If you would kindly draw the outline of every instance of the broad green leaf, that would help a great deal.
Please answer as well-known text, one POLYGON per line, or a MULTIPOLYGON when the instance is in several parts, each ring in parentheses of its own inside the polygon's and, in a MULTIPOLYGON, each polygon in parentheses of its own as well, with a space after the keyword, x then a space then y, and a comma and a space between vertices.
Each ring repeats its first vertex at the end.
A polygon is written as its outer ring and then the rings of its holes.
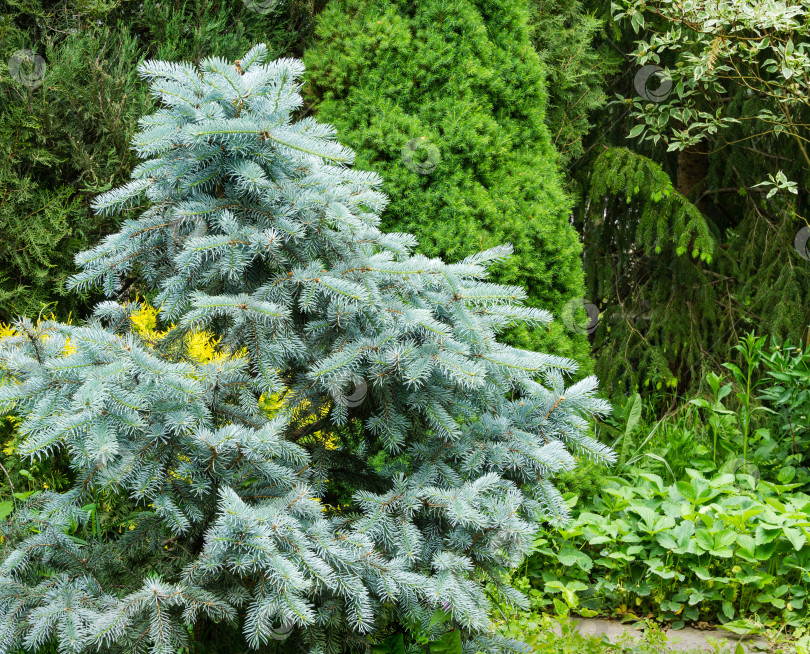
POLYGON ((702 528, 696 531, 695 540, 698 546, 702 549, 706 551, 711 550, 714 546, 714 540, 711 533, 708 529, 702 528))
POLYGON ((730 530, 726 530, 724 529, 714 534, 715 547, 725 548, 735 543, 737 537, 736 533, 730 530))
POLYGON ((729 558, 733 556, 733 550, 728 547, 716 547, 709 550, 709 553, 714 556, 724 558, 729 558))
POLYGON ((430 654, 462 654, 461 635, 459 630, 454 630, 445 633, 439 638, 429 643, 430 654))
POLYGON ((774 540, 779 536, 781 530, 778 526, 772 525, 765 525, 761 524, 756 527, 755 536, 756 544, 761 545, 772 542, 774 540))
POLYGON ((748 620, 740 619, 739 620, 731 621, 721 625, 717 625, 722 629, 724 629, 733 633, 741 635, 761 633, 762 628, 758 627, 748 620))
POLYGON ((404 634, 398 633, 390 636, 378 643, 372 646, 372 654, 405 654, 404 634))
POLYGON ((656 534, 655 538, 658 543, 663 547, 668 550, 675 551, 679 546, 679 545, 670 531, 670 532, 663 532, 656 534))
POLYGON ((709 482, 711 487, 718 488, 732 484, 735 482, 735 475, 726 473, 715 477, 709 482))
POLYGON ((564 545, 556 558, 565 566, 568 567, 576 565, 586 572, 591 570, 593 566, 593 562, 590 556, 583 552, 575 549, 569 545, 564 545))
POLYGON ((756 541, 752 536, 745 534, 737 534, 737 545, 739 546, 738 555, 747 560, 752 561, 756 560, 756 541))
POLYGON ((665 485, 662 478, 658 475, 654 473, 644 472, 639 474, 640 477, 652 483, 655 488, 660 492, 663 492, 665 489, 665 485))
POLYGON ((684 481, 680 481, 676 483, 676 488, 680 495, 691 502, 695 503, 694 502, 697 498, 697 493, 694 487, 689 483, 684 481))
POLYGON ((807 538, 803 532, 799 529, 785 526, 783 529, 785 536, 793 546, 796 551, 800 551, 807 541, 807 538))
POLYGON ((446 612, 441 609, 436 609, 432 615, 429 625, 429 628, 433 627, 433 626, 442 624, 451 618, 446 612))
POLYGON ((642 133, 645 127, 644 123, 634 126, 631 130, 628 135, 628 138, 634 138, 642 133))

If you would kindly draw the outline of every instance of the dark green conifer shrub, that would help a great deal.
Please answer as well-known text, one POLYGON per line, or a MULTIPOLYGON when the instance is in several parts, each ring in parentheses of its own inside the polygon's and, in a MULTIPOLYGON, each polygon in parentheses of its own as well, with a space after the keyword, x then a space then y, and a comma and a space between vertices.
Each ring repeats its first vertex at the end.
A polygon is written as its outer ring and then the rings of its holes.
POLYGON ((313 3, 296 0, 265 1, 251 10, 249 3, 202 0, 124 0, 108 3, 92 1, 0 0, 3 23, 0 33, 0 322, 19 314, 36 316, 45 304, 60 317, 87 313, 93 301, 65 291, 65 280, 76 271, 73 255, 113 230, 120 220, 94 215, 89 206, 90 197, 125 181, 137 161, 129 144, 137 126, 137 118, 154 107, 144 87, 137 83, 136 68, 147 57, 196 61, 211 54, 235 58, 259 40, 269 43, 274 56, 300 54, 301 40, 312 24, 313 3))

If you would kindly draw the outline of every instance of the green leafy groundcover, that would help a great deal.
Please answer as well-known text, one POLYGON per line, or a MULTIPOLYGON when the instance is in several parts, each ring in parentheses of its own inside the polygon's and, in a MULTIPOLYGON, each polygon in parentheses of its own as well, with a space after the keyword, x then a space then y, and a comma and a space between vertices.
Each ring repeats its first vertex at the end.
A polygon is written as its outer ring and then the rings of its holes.
MULTIPOLYGON (((679 646, 680 639, 676 636, 671 639, 660 626, 649 620, 639 621, 634 626, 635 633, 627 632, 618 639, 612 640, 605 634, 599 635, 589 635, 580 633, 576 622, 565 618, 546 615, 522 614, 508 620, 503 626, 504 633, 530 645, 535 654, 663 654, 678 652, 682 654, 706 654, 707 650, 703 647, 686 650, 679 646)), ((717 653, 729 654, 721 643, 717 643, 717 649, 710 650, 717 653)), ((796 651, 791 649, 791 654, 806 654, 806 650, 796 651)))
POLYGON ((533 589, 529 591, 538 605, 550 604, 549 592, 569 607, 584 612, 631 612, 650 615, 679 627, 692 620, 718 621, 733 630, 745 618, 757 615, 766 622, 800 626, 807 618, 807 587, 810 576, 810 548, 808 544, 810 495, 795 490, 800 484, 774 484, 741 474, 718 474, 707 480, 698 471, 687 469, 689 479, 668 486, 657 474, 638 471, 623 479, 611 478, 588 509, 580 512, 566 530, 544 532, 536 543, 537 550, 527 562, 525 571, 533 589))

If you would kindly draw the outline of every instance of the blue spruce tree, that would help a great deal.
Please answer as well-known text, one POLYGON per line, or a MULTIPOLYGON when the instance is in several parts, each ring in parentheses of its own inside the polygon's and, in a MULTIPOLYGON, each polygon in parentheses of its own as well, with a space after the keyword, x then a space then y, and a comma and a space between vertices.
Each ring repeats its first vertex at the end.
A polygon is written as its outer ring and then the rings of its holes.
POLYGON ((551 481, 556 472, 572 469, 578 456, 610 462, 613 453, 589 436, 589 419, 608 410, 591 377, 566 388, 573 361, 499 344, 497 334, 519 321, 546 325, 548 312, 523 306, 524 290, 486 282, 488 266, 510 254, 508 246, 483 251, 454 264, 413 254, 413 236, 379 231, 379 215, 386 203, 378 175, 351 169, 352 152, 337 142, 333 128, 310 119, 295 121, 303 67, 294 59, 264 63, 266 48, 258 45, 234 64, 212 57, 198 66, 147 60, 139 70, 165 107, 144 119, 133 144, 142 160, 129 183, 97 197, 94 210, 106 216, 123 210, 133 217, 95 248, 76 256, 82 271, 71 280, 78 292, 99 286, 111 297, 123 294, 133 277, 139 278, 169 329, 164 339, 146 340, 132 325, 140 304, 105 300, 81 326, 20 318, 0 350, 2 409, 19 420, 22 455, 36 459, 58 455, 69 459, 73 485, 67 492, 41 491, 17 506, 3 529, 3 561, 0 567, 0 652, 35 651, 55 643, 60 652, 171 652, 190 646, 203 626, 221 622, 240 629, 249 648, 260 648, 283 637, 315 654, 363 648, 394 631, 459 632, 467 652, 513 650, 520 645, 493 635, 485 584, 499 593, 499 600, 522 604, 522 596, 503 582, 503 571, 522 561, 540 521, 564 522, 567 510, 551 481), (202 362, 189 355, 189 335, 203 331, 217 335, 220 355, 202 362), (121 515, 131 529, 112 530, 101 516, 121 515), (449 619, 430 621, 440 609, 449 619))

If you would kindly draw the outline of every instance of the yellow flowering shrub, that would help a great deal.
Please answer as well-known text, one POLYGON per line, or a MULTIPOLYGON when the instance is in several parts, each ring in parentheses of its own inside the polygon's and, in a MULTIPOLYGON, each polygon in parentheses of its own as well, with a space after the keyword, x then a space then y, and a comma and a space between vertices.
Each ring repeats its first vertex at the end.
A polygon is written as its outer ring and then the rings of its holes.
MULTIPOLYGON (((203 364, 215 361, 223 361, 235 356, 242 356, 242 351, 235 354, 219 351, 217 347, 220 339, 215 338, 212 334, 202 331, 195 331, 188 334, 185 339, 186 351, 187 356, 196 363, 203 364)), ((169 332, 173 325, 164 330, 158 329, 158 309, 146 302, 141 302, 137 310, 130 315, 132 330, 148 343, 153 346, 169 332)), ((26 466, 31 469, 22 471, 30 489, 61 487, 68 481, 63 474, 51 473, 44 482, 37 464, 26 466)), ((8 435, 3 438, 0 448, 4 456, 15 457, 18 443, 17 425, 19 421, 15 416, 8 416, 10 427, 8 435)), ((0 323, 0 339, 18 335, 12 324, 0 323)), ((62 351, 65 357, 77 352, 76 346, 68 338, 62 351)), ((136 522, 127 519, 119 527, 133 529, 136 522)), ((37 325, 46 320, 56 320, 55 314, 51 314, 37 319, 37 325)), ((177 471, 169 471, 172 476, 179 477, 177 471)), ((48 339, 48 334, 43 334, 42 338, 48 339)), ((17 467, 22 467, 17 459, 17 467)))
MULTIPOLYGON (((3 441, 0 449, 5 456, 12 456, 15 454, 18 443, 18 438, 17 425, 21 422, 16 416, 10 415, 5 417, 11 427, 8 437, 3 441)), ((17 331, 11 324, 5 323, 0 323, 0 340, 17 335, 17 331)), ((64 357, 71 354, 77 350, 67 338, 63 351, 64 357)), ((51 313, 50 315, 38 318, 36 325, 38 325, 44 320, 56 320, 55 314, 51 313)), ((44 483, 44 488, 48 488, 48 484, 44 483)), ((48 338, 47 333, 42 338, 48 338)), ((35 464, 32 468, 36 468, 35 464)))
POLYGON ((157 323, 157 309, 145 302, 144 302, 139 309, 130 316, 130 322, 134 330, 141 336, 146 337, 157 335, 156 327, 157 323))
MULTIPOLYGON (((269 395, 262 395, 259 401, 260 405, 268 417, 276 416, 280 411, 288 412, 292 424, 297 428, 312 424, 327 415, 331 407, 327 403, 317 411, 313 411, 309 399, 294 406, 289 404, 290 398, 285 391, 269 395)), ((226 360, 245 355, 243 350, 232 353, 219 350, 218 346, 221 339, 206 331, 192 331, 185 336, 185 346, 186 356, 196 363, 201 364, 226 360)), ((133 331, 149 344, 155 346, 174 327, 173 323, 163 330, 158 328, 158 317, 159 309, 145 301, 136 299, 140 306, 129 316, 133 331)), ((306 436, 300 443, 305 444, 322 443, 327 450, 337 450, 340 442, 335 435, 320 430, 306 436)), ((10 457, 15 454, 17 445, 16 428, 17 419, 10 416, 12 427, 10 436, 2 445, 2 453, 10 457)), ((16 335, 16 331, 11 324, 0 323, 0 339, 16 335)), ((119 531, 123 529, 133 529, 137 522, 130 519, 122 521, 118 526, 119 531)), ((67 339, 63 352, 64 356, 68 356, 76 352, 76 347, 67 339)), ((340 511, 341 507, 325 506, 322 511, 340 511)), ((180 478, 178 471, 173 470, 168 473, 175 478, 180 478)), ((52 314, 39 320, 56 319, 52 314)), ((46 481, 44 488, 49 487, 46 481)))
MULTIPOLYGON (((284 391, 266 395, 262 395, 259 402, 262 409, 269 418, 283 411, 287 412, 294 427, 298 428, 312 424, 327 415, 331 407, 327 402, 317 411, 313 411, 310 400, 305 400, 295 405, 290 404, 290 396, 284 391)), ((320 430, 307 435, 298 442, 303 445, 321 442, 327 450, 337 450, 340 444, 336 435, 320 430)), ((315 497, 314 500, 322 504, 321 511, 335 513, 340 513, 344 507, 340 505, 323 504, 322 498, 315 497)))
MULTIPOLYGON (((279 392, 269 396, 263 395, 260 399, 260 405, 267 415, 271 417, 285 410, 290 417, 291 424, 298 428, 311 424, 326 416, 331 408, 329 404, 325 403, 318 412, 311 411, 311 403, 308 399, 294 406, 289 405, 289 398, 285 392, 279 392)), ((321 441, 328 450, 336 450, 339 445, 337 438, 332 434, 319 430, 307 436, 299 442, 303 444, 321 441)))
MULTIPOLYGON (((224 360, 234 356, 241 356, 243 352, 238 352, 233 355, 218 350, 217 346, 220 341, 207 331, 194 331, 186 334, 185 341, 186 348, 189 358, 198 363, 206 363, 217 360, 224 360)), ((147 302, 143 302, 136 312, 132 313, 130 320, 133 330, 148 342, 155 343, 166 335, 175 326, 171 323, 166 330, 161 331, 157 330, 157 315, 159 310, 147 302)))
POLYGON ((17 426, 21 421, 15 416, 11 415, 6 418, 11 424, 11 434, 7 441, 3 442, 2 452, 8 456, 12 456, 16 451, 16 447, 18 443, 17 437, 18 435, 17 426))

